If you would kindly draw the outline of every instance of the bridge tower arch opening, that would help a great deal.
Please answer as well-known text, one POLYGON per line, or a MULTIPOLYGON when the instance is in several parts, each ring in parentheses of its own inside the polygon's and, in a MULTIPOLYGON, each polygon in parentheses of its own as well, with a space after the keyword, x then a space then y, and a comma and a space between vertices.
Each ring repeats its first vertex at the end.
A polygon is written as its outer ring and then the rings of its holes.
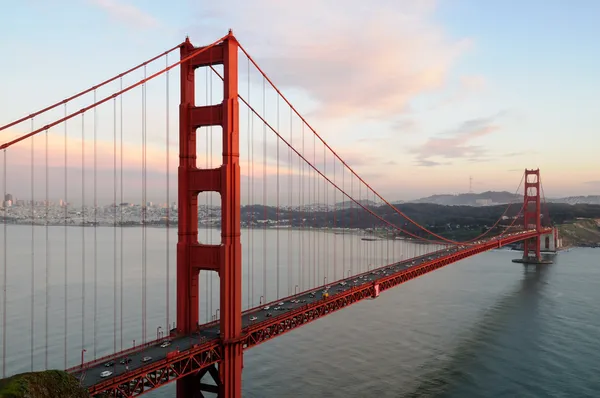
MULTIPOLYGON (((177 278, 177 315, 176 334, 190 334, 197 330, 199 320, 199 272, 203 270, 217 272, 219 277, 220 303, 220 331, 222 355, 217 374, 216 369, 210 372, 217 385, 220 397, 241 397, 242 353, 241 338, 242 276, 241 262, 239 132, 238 76, 238 43, 231 31, 224 41, 196 55, 192 56, 197 49, 187 39, 180 49, 180 58, 193 57, 182 63, 180 71, 181 95, 179 114, 180 120, 180 159, 178 171, 178 209, 177 278), (221 199, 221 242, 217 244, 201 244, 198 240, 198 195, 203 192, 218 192, 221 199), (201 67, 209 67, 222 64, 223 78, 223 99, 222 103, 203 106, 195 106, 195 70, 201 67), (222 130, 222 164, 216 168, 206 169, 199 168, 196 162, 196 138, 198 129, 207 126, 220 126, 222 130)), ((177 381, 177 398, 191 398, 197 396, 202 385, 200 381, 202 373, 185 377, 177 381)))

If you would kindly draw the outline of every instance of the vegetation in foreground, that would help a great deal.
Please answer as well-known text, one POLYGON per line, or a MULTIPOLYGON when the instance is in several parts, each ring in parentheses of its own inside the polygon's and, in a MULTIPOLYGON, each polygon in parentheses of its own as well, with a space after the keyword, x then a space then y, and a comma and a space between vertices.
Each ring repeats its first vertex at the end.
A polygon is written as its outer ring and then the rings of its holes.
POLYGON ((71 375, 63 371, 53 370, 48 371, 24 373, 0 380, 0 398, 89 398, 89 395, 85 389, 79 386, 79 381, 71 375))

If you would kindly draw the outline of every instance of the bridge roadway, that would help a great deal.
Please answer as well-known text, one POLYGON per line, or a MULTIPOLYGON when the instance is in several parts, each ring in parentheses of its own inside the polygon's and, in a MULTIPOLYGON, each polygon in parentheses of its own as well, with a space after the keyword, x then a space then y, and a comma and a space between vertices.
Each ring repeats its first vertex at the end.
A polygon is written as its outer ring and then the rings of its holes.
MULTIPOLYGON (((342 294, 349 289, 371 283, 375 281, 444 256, 464 250, 470 246, 456 246, 451 248, 441 250, 388 265, 323 286, 286 298, 248 310, 242 314, 242 325, 243 329, 266 322, 282 313, 322 300, 322 293, 327 289, 331 298, 342 294)), ((171 343, 168 347, 159 347, 163 340, 158 341, 151 345, 134 350, 124 355, 117 354, 103 362, 94 361, 91 366, 84 364, 83 372, 80 366, 67 370, 80 380, 83 376, 82 385, 88 388, 102 382, 106 382, 115 377, 140 368, 147 367, 153 363, 164 360, 169 352, 178 350, 182 352, 191 348, 195 345, 217 340, 220 332, 218 321, 201 326, 199 331, 190 336, 176 337, 169 339, 171 343), (126 365, 118 363, 125 357, 132 359, 126 370, 126 365), (108 377, 100 377, 101 373, 108 370, 114 372, 108 377), (115 363, 111 366, 104 366, 110 360, 115 363), (142 362, 143 357, 152 357, 146 362, 142 362)), ((518 232, 511 234, 504 235, 502 239, 521 234, 527 232, 518 232)), ((489 240, 482 240, 477 243, 483 243, 498 240, 494 238, 489 240)))

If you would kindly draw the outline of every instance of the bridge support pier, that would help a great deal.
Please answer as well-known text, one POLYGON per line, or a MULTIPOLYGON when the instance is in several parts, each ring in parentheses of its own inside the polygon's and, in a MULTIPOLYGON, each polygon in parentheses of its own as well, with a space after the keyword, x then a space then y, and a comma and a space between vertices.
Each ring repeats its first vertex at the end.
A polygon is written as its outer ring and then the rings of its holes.
POLYGON ((523 242, 523 255, 522 259, 516 259, 512 262, 530 264, 547 264, 553 262, 543 259, 541 254, 542 216, 541 217, 540 174, 539 169, 533 170, 529 170, 525 169, 524 204, 523 210, 524 224, 524 229, 535 229, 538 233, 536 237, 528 239, 523 242))
MULTIPOLYGON (((241 317, 242 293, 240 198, 239 133, 238 78, 238 44, 231 32, 222 42, 194 55, 197 50, 187 39, 180 49, 181 59, 188 59, 181 63, 180 144, 180 162, 178 172, 178 191, 179 211, 177 257, 177 333, 185 335, 197 330, 199 315, 199 295, 198 276, 200 270, 218 272, 220 283, 220 336, 223 347, 223 355, 218 372, 214 369, 210 371, 218 386, 209 386, 210 392, 218 387, 218 397, 229 398, 241 398, 242 349, 240 342, 242 321, 241 317), (218 192, 221 197, 221 242, 218 246, 198 243, 198 210, 197 197, 200 192, 218 192), (222 104, 195 107, 195 68, 223 65, 224 96, 222 104), (196 164, 196 129, 205 126, 221 126, 223 134, 222 165, 214 169, 199 169, 196 164)), ((199 381, 197 374, 177 380, 177 398, 191 398, 202 396, 201 387, 206 386, 199 381)))

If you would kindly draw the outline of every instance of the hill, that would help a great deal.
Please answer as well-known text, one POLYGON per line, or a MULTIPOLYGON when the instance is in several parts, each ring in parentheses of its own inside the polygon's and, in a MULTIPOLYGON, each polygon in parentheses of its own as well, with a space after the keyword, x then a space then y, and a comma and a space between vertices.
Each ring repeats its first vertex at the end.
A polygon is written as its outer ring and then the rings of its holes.
POLYGON ((451 206, 459 206, 463 205, 468 206, 486 206, 498 204, 504 204, 512 202, 517 202, 522 200, 522 195, 516 195, 512 193, 504 191, 499 192, 491 191, 480 193, 466 193, 454 195, 447 194, 435 195, 411 201, 411 203, 428 203, 451 206))
MULTIPOLYGON (((443 194, 435 195, 411 201, 408 203, 427 203, 451 206, 485 206, 501 204, 505 204, 513 202, 522 202, 523 194, 515 194, 505 191, 495 192, 497 191, 488 191, 481 193, 466 193, 453 195, 449 194, 443 194)), ((584 204, 600 205, 600 195, 589 195, 585 196, 573 196, 558 198, 546 198, 547 203, 562 203, 571 205, 584 204)))

